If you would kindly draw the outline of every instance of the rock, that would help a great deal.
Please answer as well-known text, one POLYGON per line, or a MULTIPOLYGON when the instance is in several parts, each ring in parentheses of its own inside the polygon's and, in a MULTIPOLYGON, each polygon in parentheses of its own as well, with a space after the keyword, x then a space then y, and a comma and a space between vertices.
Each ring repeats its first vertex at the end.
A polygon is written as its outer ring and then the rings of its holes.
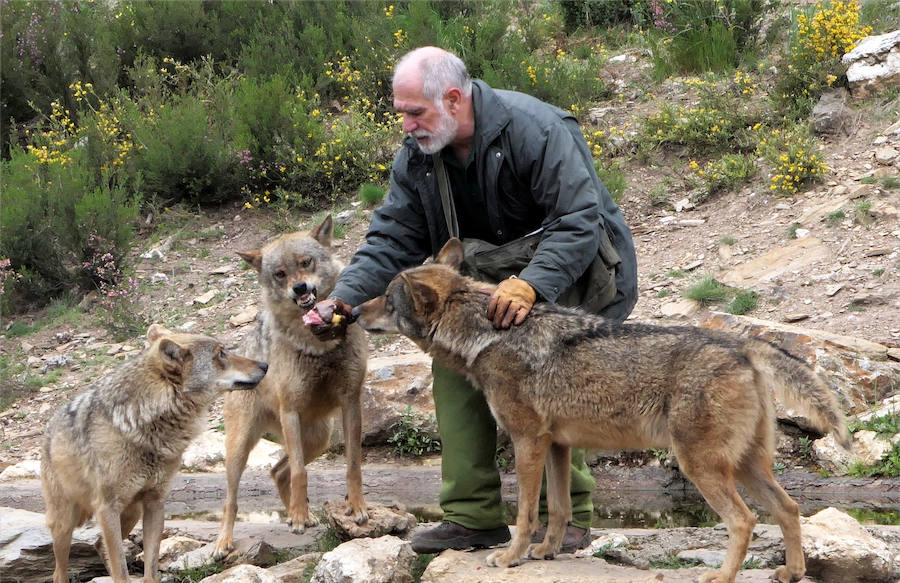
POLYGON ((229 564, 248 564, 260 567, 267 567, 275 564, 276 560, 275 548, 264 540, 258 539, 242 538, 234 542, 234 550, 225 558, 229 564))
POLYGON ((337 223, 344 225, 349 224, 352 220, 355 215, 355 210, 346 210, 340 212, 336 214, 334 218, 337 223))
POLYGON ((192 299, 192 303, 206 305, 219 293, 215 290, 209 290, 203 294, 192 299))
POLYGON ((691 316, 699 311, 700 305, 697 301, 686 298, 683 298, 678 300, 667 302, 660 307, 660 311, 663 317, 674 318, 683 318, 691 316))
POLYGON ((198 325, 197 321, 190 320, 183 323, 177 327, 177 330, 181 332, 190 333, 196 329, 198 325))
MULTIPOLYGON (((881 400, 890 395, 900 374, 900 365, 887 357, 888 346, 862 339, 756 318, 714 312, 700 325, 714 329, 724 329, 742 335, 758 336, 773 342, 811 365, 837 392, 845 412, 849 414, 867 411, 870 403, 881 400)), ((779 410, 779 415, 788 413, 779 410)))
MULTIPOLYGON (((708 572, 708 568, 672 569, 652 569, 613 565, 600 558, 592 557, 576 558, 572 555, 562 555, 551 561, 534 561, 528 560, 513 568, 501 569, 486 566, 485 559, 494 549, 487 549, 473 552, 445 551, 431 561, 422 576, 421 583, 635 583, 695 583, 701 574, 708 572)), ((771 574, 771 570, 741 571, 739 578, 740 583, 764 583, 771 574)), ((801 579, 805 583, 809 579, 801 579)))
MULTIPOLYGON (((51 579, 54 566, 52 551, 52 539, 45 525, 45 518, 43 514, 7 507, 1 507, 0 512, 2 519, 2 528, 0 528, 0 572, 4 581, 17 581, 21 583, 36 583, 51 579)), ((74 529, 70 555, 69 572, 84 577, 106 575, 106 569, 95 547, 101 536, 100 530, 96 525, 74 529)), ((130 553, 129 560, 133 558, 133 548, 127 544, 125 553, 130 553)))
MULTIPOLYGON (((712 567, 716 567, 724 563, 726 552, 723 550, 697 549, 691 549, 679 552, 676 556, 680 559, 700 563, 712 567)), ((749 555, 745 560, 752 559, 749 555)))
POLYGON ((311 583, 411 583, 413 579, 411 572, 411 567, 417 557, 409 542, 392 536, 385 536, 374 539, 357 539, 343 543, 333 550, 323 555, 312 576, 311 583))
POLYGON ((795 272, 802 272, 809 265, 830 258, 833 252, 816 237, 808 236, 801 239, 792 239, 788 244, 773 249, 754 259, 740 264, 719 275, 717 279, 723 283, 738 287, 746 287, 748 283, 769 282, 777 279, 786 273, 795 272))
POLYGON ((318 552, 308 553, 272 567, 268 569, 269 574, 273 575, 279 583, 306 583, 307 570, 316 565, 321 559, 322 553, 318 552))
MULTIPOLYGON (((419 421, 421 429, 436 437, 437 428, 434 416, 434 405, 430 390, 431 384, 431 357, 418 351, 409 354, 371 359, 368 363, 368 374, 361 398, 364 411, 362 433, 363 444, 367 446, 385 444, 392 434, 391 427, 402 418, 408 406, 413 417, 419 421), (391 375, 378 374, 384 370, 392 371, 391 375)), ((343 438, 337 426, 333 443, 343 443, 343 438)))
POLYGON ((252 323, 256 318, 258 312, 258 308, 254 306, 246 309, 237 314, 230 317, 229 322, 232 326, 237 327, 252 323))
MULTIPOLYGON (((193 538, 179 535, 168 537, 160 541, 159 558, 159 563, 163 568, 171 562, 176 561, 178 557, 203 546, 204 543, 193 538)), ((137 559, 143 561, 144 557, 143 551, 137 555, 137 559)))
POLYGON ((880 461, 884 454, 891 450, 893 446, 892 442, 888 440, 880 438, 876 432, 867 430, 859 430, 854 433, 853 440, 853 451, 855 460, 869 466, 873 465, 880 461))
MULTIPOLYGON (((182 455, 182 469, 198 471, 222 471, 225 457, 225 435, 221 432, 214 430, 207 430, 194 439, 182 455)), ((280 445, 266 439, 260 439, 249 455, 246 467, 247 470, 268 470, 280 459, 283 450, 280 445)))
POLYGON ((900 393, 884 400, 874 409, 857 416, 860 421, 867 421, 874 418, 882 417, 892 415, 900 415, 900 393))
POLYGON ((896 87, 900 84, 900 29, 889 33, 865 38, 858 43, 854 49, 842 57, 842 63, 848 65, 847 78, 851 94, 857 99, 883 92, 889 88, 896 87))
POLYGON ((0 474, 0 482, 26 478, 40 478, 40 460, 26 460, 7 467, 0 474))
POLYGON ((353 517, 345 515, 346 502, 342 499, 325 502, 323 508, 327 519, 340 539, 346 541, 351 539, 364 537, 375 538, 387 535, 404 535, 410 531, 416 526, 417 522, 414 516, 406 511, 405 507, 401 505, 386 506, 373 502, 367 502, 369 518, 367 522, 361 525, 357 525, 353 517))
POLYGON ((210 274, 215 275, 224 275, 229 273, 234 270, 235 266, 231 264, 227 264, 218 267, 210 272, 210 274))
POLYGON ((821 578, 824 583, 840 583, 863 582, 883 583, 896 582, 900 572, 896 569, 890 548, 882 541, 868 534, 856 520, 844 513, 832 508, 827 508, 808 518, 801 518, 802 527, 801 540, 807 563, 807 573, 812 576, 821 578))
POLYGON ((154 259, 165 260, 165 255, 170 249, 174 238, 171 236, 165 239, 158 247, 152 248, 140 255, 140 258, 145 259, 154 259))
POLYGON ((206 578, 202 579, 200 583, 279 583, 279 579, 272 575, 265 569, 251 565, 242 564, 206 578))
POLYGON ((876 162, 883 165, 890 165, 900 156, 900 152, 891 146, 883 146, 876 149, 874 156, 876 162))
POLYGON ((848 92, 844 87, 827 91, 821 96, 812 113, 812 130, 818 134, 850 134, 855 115, 852 109, 847 106, 848 92))
POLYGON ((152 284, 168 283, 169 279, 168 275, 164 273, 160 272, 156 272, 151 275, 150 282, 152 284))

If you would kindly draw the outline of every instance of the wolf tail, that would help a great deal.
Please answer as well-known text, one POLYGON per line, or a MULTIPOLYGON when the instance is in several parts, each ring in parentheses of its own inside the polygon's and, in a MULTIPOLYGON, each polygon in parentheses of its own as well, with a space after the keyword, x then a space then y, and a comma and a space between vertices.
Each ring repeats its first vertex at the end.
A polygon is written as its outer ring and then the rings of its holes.
POLYGON ((851 440, 844 415, 834 394, 825 383, 806 363, 780 348, 763 340, 751 339, 744 346, 743 352, 763 380, 763 385, 775 391, 777 399, 785 405, 798 409, 806 415, 814 427, 823 433, 831 433, 842 446, 849 449, 851 440))

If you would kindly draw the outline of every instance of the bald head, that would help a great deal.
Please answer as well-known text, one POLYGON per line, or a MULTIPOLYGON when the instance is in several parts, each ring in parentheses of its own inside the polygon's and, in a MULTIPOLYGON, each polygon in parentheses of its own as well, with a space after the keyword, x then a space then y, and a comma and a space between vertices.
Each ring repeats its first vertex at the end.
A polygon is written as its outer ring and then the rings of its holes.
POLYGON ((395 67, 393 83, 396 92, 397 86, 403 86, 409 89, 417 89, 426 98, 433 101, 439 101, 447 90, 454 87, 458 88, 465 98, 471 97, 472 85, 465 65, 455 54, 437 47, 427 46, 412 50, 402 57, 395 67))

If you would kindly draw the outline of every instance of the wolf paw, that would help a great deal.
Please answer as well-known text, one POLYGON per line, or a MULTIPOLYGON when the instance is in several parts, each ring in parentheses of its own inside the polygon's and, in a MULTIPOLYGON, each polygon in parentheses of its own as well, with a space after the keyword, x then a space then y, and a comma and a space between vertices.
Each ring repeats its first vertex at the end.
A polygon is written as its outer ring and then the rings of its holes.
POLYGON ((369 516, 365 507, 361 508, 355 508, 351 506, 348 506, 345 511, 345 516, 355 516, 354 521, 357 525, 363 525, 369 520, 369 516))
POLYGON ((287 522, 291 532, 295 534, 300 534, 304 533, 306 528, 314 527, 319 525, 319 519, 312 515, 308 515, 304 518, 289 518, 287 522))
POLYGON ((798 581, 803 578, 804 573, 794 573, 786 566, 780 566, 775 569, 772 580, 781 583, 790 583, 798 581))
POLYGON ((511 554, 508 549, 503 549, 492 552, 487 558, 486 563, 490 566, 503 568, 508 567, 514 567, 520 563, 521 557, 516 557, 511 554))
POLYGON ((541 543, 531 545, 526 553, 529 558, 540 560, 550 560, 555 558, 555 552, 550 545, 545 545, 543 542, 541 543))
POLYGON ((722 570, 717 570, 715 571, 710 571, 702 574, 699 578, 699 583, 734 583, 734 579, 728 577, 722 570))
POLYGON ((221 538, 217 541, 213 551, 212 556, 215 560, 220 560, 224 558, 234 550, 233 538, 229 537, 224 539, 221 538))

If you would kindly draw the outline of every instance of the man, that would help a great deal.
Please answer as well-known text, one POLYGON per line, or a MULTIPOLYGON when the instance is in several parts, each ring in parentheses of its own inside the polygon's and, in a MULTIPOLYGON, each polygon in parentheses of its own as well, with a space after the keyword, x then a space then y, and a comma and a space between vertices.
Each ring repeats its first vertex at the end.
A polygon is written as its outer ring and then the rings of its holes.
MULTIPOLYGON (((351 307, 383 293, 391 279, 401 270, 421 263, 427 256, 436 254, 450 237, 451 222, 444 213, 434 159, 439 157, 448 177, 460 237, 480 239, 499 246, 543 228, 534 256, 518 276, 500 281, 490 301, 486 315, 499 329, 523 322, 535 301, 557 301, 596 259, 603 242, 612 243, 619 260, 614 266, 615 290, 599 312, 610 319, 624 321, 636 302, 636 263, 631 236, 619 210, 597 176, 589 151, 576 120, 564 111, 524 94, 492 89, 483 82, 469 78, 465 65, 453 54, 435 47, 422 47, 407 54, 396 64, 393 81, 394 108, 403 115, 402 129, 409 135, 394 159, 389 190, 383 205, 374 212, 366 241, 343 272, 331 297, 317 306, 326 323, 312 328, 321 337, 339 336, 349 317, 331 325, 332 313, 349 314, 351 307)), ((461 377, 435 364, 433 392, 442 446, 442 485, 440 496, 445 521, 413 538, 412 546, 418 553, 435 553, 445 549, 492 546, 510 540, 501 505, 500 478, 495 464, 496 426, 482 393, 461 377)), ((581 450, 574 450, 572 465, 572 520, 563 542, 563 553, 588 546, 594 484, 581 450)))

